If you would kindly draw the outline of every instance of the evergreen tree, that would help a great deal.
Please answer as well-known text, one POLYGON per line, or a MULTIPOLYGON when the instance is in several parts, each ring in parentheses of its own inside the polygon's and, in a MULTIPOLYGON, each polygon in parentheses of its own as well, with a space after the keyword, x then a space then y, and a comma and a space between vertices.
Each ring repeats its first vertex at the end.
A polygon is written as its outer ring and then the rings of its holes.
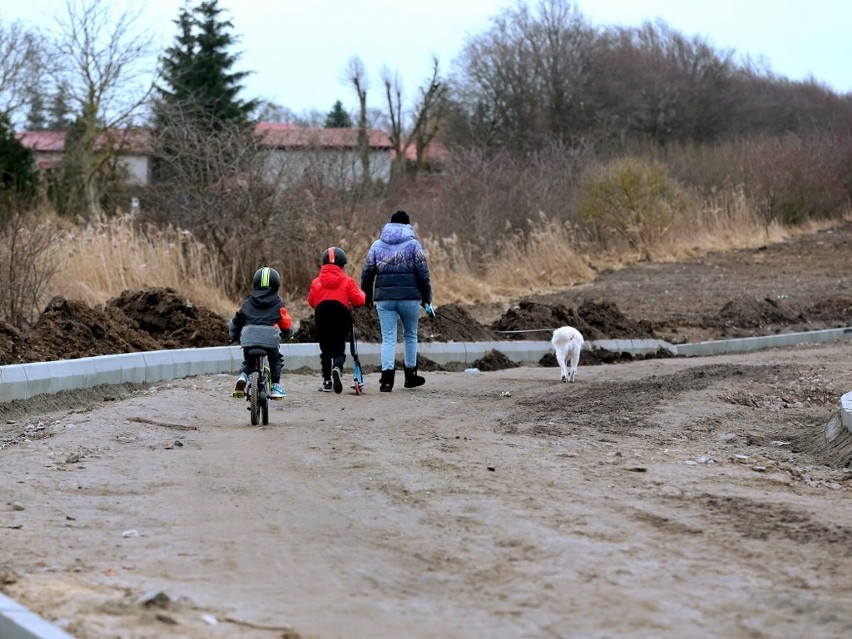
POLYGON ((44 100, 42 94, 37 91, 32 91, 28 97, 29 107, 25 123, 25 129, 29 131, 41 131, 47 129, 47 120, 45 116, 44 100))
POLYGON ((325 122, 325 128, 352 128, 352 121, 350 115, 344 110, 340 100, 335 102, 335 103, 331 111, 327 115, 325 122))
POLYGON ((64 131, 68 129, 72 122, 71 116, 72 110, 69 105, 68 96, 68 88, 61 83, 56 92, 51 99, 51 103, 47 111, 47 119, 46 126, 48 130, 59 131, 64 131))
POLYGON ((5 204, 12 200, 18 200, 27 201, 35 195, 36 187, 38 180, 32 151, 24 146, 14 134, 14 130, 7 116, 1 116, 0 121, 0 203, 5 204))
POLYGON ((166 87, 158 86, 161 104, 178 104, 190 102, 192 95, 192 88, 195 83, 191 77, 192 73, 193 62, 196 52, 195 38, 193 34, 193 24, 192 15, 185 5, 174 24, 180 29, 173 46, 167 49, 162 59, 163 75, 168 86, 166 87))
POLYGON ((238 58, 237 54, 230 53, 229 49, 238 41, 231 33, 233 22, 221 18, 222 10, 218 5, 218 0, 205 0, 191 10, 185 5, 175 23, 179 31, 173 46, 168 49, 162 60, 164 86, 157 86, 160 97, 156 110, 157 122, 161 123, 177 112, 192 119, 197 126, 217 130, 228 124, 250 124, 252 112, 258 107, 258 100, 244 101, 237 96, 242 89, 241 82, 249 73, 231 71, 238 58))

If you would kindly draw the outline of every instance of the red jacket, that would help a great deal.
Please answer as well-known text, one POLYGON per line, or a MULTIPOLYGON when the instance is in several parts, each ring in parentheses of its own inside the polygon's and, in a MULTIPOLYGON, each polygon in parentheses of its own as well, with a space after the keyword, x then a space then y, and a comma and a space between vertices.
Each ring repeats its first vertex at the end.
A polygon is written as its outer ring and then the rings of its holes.
POLYGON ((319 303, 330 300, 339 302, 348 308, 364 306, 366 299, 366 295, 358 286, 354 279, 348 275, 337 264, 327 264, 322 266, 319 276, 313 280, 307 299, 308 303, 312 308, 316 308, 319 303))

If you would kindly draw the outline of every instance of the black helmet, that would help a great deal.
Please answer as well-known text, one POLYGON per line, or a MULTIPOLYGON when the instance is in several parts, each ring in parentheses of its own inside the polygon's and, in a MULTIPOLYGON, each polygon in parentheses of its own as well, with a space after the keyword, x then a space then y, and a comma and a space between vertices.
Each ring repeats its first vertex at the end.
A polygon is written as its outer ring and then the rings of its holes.
POLYGON ((255 272, 253 279, 253 289, 263 289, 268 288, 274 291, 278 291, 281 281, 279 273, 274 269, 270 267, 262 267, 255 272))
POLYGON ((342 268, 346 265, 347 261, 345 252, 340 247, 330 247, 325 251, 323 253, 322 260, 322 264, 325 265, 330 263, 335 264, 342 268))

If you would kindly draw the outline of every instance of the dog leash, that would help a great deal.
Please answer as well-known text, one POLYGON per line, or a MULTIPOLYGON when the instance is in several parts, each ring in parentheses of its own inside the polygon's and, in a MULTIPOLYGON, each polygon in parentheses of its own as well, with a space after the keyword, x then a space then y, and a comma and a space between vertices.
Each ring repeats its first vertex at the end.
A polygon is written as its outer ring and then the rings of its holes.
POLYGON ((544 328, 539 329, 528 329, 506 330, 493 330, 492 332, 503 334, 530 333, 535 332, 551 332, 556 329, 544 328))

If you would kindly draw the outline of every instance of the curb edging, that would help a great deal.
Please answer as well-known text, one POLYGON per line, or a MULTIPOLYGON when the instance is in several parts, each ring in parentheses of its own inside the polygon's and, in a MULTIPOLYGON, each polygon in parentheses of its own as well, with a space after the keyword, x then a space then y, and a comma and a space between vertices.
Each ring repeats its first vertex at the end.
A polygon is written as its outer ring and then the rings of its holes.
POLYGON ((4 639, 75 639, 71 635, 45 620, 14 600, 0 593, 0 636, 4 639))

